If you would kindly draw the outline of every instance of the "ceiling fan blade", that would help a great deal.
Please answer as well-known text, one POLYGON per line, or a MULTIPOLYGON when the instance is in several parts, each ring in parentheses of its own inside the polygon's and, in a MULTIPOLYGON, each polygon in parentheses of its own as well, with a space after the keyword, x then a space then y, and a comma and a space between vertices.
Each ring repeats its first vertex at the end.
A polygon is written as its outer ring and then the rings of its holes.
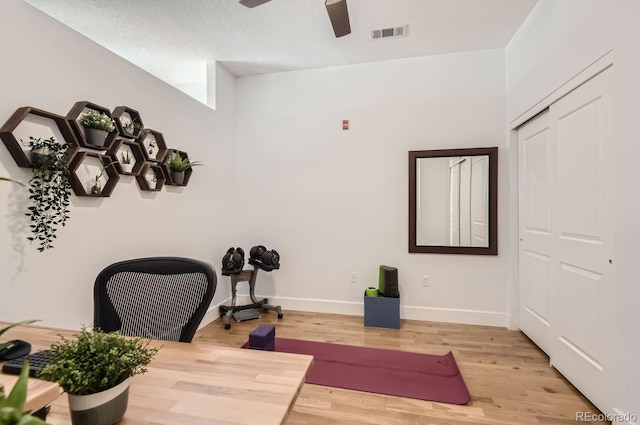
POLYGON ((263 4, 270 1, 271 0, 240 0, 239 3, 249 8, 253 8, 255 7, 263 4))
POLYGON ((336 38, 346 35, 351 33, 347 4, 347 0, 325 0, 325 4, 336 38))

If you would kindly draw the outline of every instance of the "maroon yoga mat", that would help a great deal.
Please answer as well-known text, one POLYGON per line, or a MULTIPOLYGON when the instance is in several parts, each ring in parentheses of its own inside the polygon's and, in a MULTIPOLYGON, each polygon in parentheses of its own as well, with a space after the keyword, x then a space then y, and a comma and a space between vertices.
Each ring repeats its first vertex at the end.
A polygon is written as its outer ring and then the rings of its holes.
MULTIPOLYGON (((382 349, 369 348, 282 338, 276 338, 274 351, 313 355, 315 360, 306 380, 307 383, 416 399, 435 401, 456 404, 466 404, 471 398, 451 351, 444 355, 430 355, 382 349)), ((248 347, 248 342, 243 347, 248 347)))

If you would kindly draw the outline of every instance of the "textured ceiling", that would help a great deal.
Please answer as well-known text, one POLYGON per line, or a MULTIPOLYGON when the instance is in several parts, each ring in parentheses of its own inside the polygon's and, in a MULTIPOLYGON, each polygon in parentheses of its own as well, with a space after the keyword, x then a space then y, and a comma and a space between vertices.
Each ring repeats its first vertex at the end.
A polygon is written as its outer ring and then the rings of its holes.
POLYGON ((323 0, 273 0, 251 10, 233 0, 25 0, 30 4, 133 63, 148 70, 167 64, 218 61, 236 75, 241 75, 351 64, 446 53, 504 47, 538 0, 348 0, 352 34, 335 39, 323 0), (371 40, 370 29, 409 25, 407 37, 371 40))

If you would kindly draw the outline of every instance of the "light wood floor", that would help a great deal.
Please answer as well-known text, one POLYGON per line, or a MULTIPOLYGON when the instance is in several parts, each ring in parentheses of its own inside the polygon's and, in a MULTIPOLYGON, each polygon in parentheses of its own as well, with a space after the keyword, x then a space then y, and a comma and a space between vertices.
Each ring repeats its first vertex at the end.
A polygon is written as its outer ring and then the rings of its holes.
POLYGON ((609 423, 576 421, 576 412, 601 413, 554 369, 549 366, 549 358, 520 332, 501 328, 403 320, 400 330, 364 327, 362 317, 290 311, 283 311, 285 317, 279 321, 274 312, 265 313, 262 318, 238 323, 232 320, 230 330, 225 330, 222 321, 218 320, 198 331, 194 339, 232 347, 239 347, 248 340, 249 333, 260 324, 275 324, 277 337, 301 339, 431 354, 445 354, 452 351, 473 399, 466 405, 462 406, 408 399, 305 384, 287 421, 286 425, 415 425, 530 424, 609 423))

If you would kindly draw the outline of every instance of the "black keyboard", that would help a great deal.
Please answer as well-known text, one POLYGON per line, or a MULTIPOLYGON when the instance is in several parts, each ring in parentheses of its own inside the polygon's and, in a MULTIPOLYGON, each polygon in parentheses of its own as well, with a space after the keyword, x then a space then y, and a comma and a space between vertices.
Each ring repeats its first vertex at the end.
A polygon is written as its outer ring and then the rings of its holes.
POLYGON ((51 361, 49 356, 50 350, 42 350, 11 360, 5 361, 2 366, 2 372, 10 374, 20 374, 22 369, 23 363, 28 360, 29 363, 29 375, 32 377, 37 377, 37 374, 51 361))

